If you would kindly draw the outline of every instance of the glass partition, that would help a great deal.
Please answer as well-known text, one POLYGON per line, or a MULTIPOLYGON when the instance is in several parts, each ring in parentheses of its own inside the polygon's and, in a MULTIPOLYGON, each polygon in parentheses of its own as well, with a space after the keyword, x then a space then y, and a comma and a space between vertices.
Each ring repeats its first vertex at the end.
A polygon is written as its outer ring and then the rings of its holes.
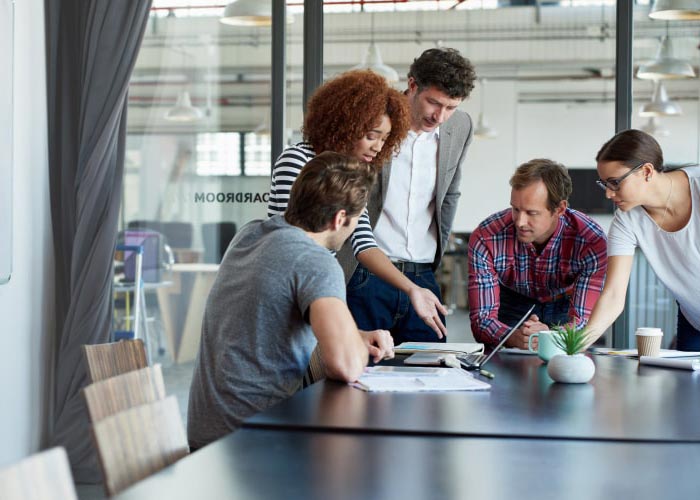
MULTIPOLYGON (((480 1, 474 2, 363 2, 359 4, 326 4, 324 58, 324 67, 327 77, 349 69, 362 61, 370 45, 374 44, 384 64, 396 71, 399 79, 395 88, 405 89, 408 69, 414 58, 428 48, 442 46, 456 48, 474 63, 479 78, 474 91, 460 108, 470 114, 478 130, 469 149, 462 176, 460 203, 452 230, 462 240, 455 253, 465 255, 464 239, 484 218, 510 206, 509 178, 519 164, 537 157, 551 158, 573 169, 585 171, 573 189, 584 201, 589 196, 599 196, 594 185, 583 184, 595 170, 594 156, 599 148, 614 132, 615 96, 615 2, 611 0, 598 1, 536 2, 480 1)), ((470 328, 464 291, 465 264, 449 257, 444 262, 444 300, 459 306, 447 323, 454 340, 463 335, 468 341, 470 328)), ((612 217, 611 205, 581 203, 579 208, 593 216, 607 232, 612 217)))
MULTIPOLYGON (((652 2, 642 1, 634 9, 634 29, 633 58, 635 65, 635 77, 633 81, 633 106, 632 127, 652 134, 662 147, 665 165, 670 166, 697 163, 700 159, 700 114, 698 106, 700 91, 700 81, 697 77, 698 67, 698 32, 700 21, 686 21, 655 19, 649 16, 652 2)), ((665 332, 663 348, 672 346, 675 338, 678 305, 650 267, 644 255, 638 252, 635 258, 628 296, 628 329, 626 337, 629 347, 635 347, 634 332, 640 326, 661 327, 665 332)))
POLYGON ((0 0, 0 67, 9 69, 9 77, 7 70, 5 77, 0 79, 0 116, 7 117, 0 126, 0 284, 6 283, 10 279, 12 271, 12 220, 13 216, 12 207, 13 137, 13 80, 14 76, 13 65, 14 15, 14 2, 7 0, 0 0))

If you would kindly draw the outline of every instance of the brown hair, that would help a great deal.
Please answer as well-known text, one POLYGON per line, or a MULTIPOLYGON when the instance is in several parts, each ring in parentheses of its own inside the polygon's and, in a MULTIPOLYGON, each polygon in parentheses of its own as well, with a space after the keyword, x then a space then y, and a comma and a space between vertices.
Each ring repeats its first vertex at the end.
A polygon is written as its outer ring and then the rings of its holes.
POLYGON ((352 217, 360 214, 365 208, 371 187, 376 178, 376 169, 349 156, 329 151, 317 155, 304 166, 292 186, 287 208, 284 216, 288 223, 311 232, 319 232, 324 230, 340 210, 345 210, 348 216, 352 217))
POLYGON ((660 146, 656 140, 650 135, 642 131, 634 129, 630 129, 618 133, 605 143, 595 157, 596 162, 602 162, 617 161, 622 163, 629 168, 633 168, 643 163, 649 163, 653 165, 655 170, 660 172, 664 170, 663 161, 663 154, 660 146))
POLYGON ((413 62, 409 70, 408 77, 414 79, 420 91, 432 86, 441 91, 453 99, 464 99, 468 97, 473 89, 476 76, 474 68, 470 61, 462 56, 456 49, 448 48, 433 48, 425 51, 413 62))
POLYGON ((562 164, 548 159, 533 159, 519 166, 509 181, 512 188, 518 190, 527 187, 536 182, 541 180, 546 186, 548 194, 548 209, 553 213, 562 201, 567 201, 572 191, 572 182, 567 170, 562 164))
POLYGON ((391 131, 383 147, 371 164, 380 167, 387 162, 393 153, 398 151, 400 144, 408 133, 410 122, 408 103, 404 95, 390 86, 383 77, 369 70, 356 70, 344 73, 327 82, 316 90, 308 101, 303 128, 304 137, 312 146, 315 152, 332 151, 351 155, 357 142, 361 139, 387 115, 391 122, 391 131))

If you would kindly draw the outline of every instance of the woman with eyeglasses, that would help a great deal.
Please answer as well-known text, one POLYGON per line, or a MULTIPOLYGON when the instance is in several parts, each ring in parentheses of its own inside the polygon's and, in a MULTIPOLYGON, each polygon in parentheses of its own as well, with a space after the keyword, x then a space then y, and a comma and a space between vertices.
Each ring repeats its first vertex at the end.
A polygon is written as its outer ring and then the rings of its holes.
POLYGON ((635 250, 639 246, 658 277, 668 289, 678 303, 677 349, 684 351, 700 351, 700 169, 690 167, 664 168, 662 149, 653 137, 638 130, 627 130, 619 133, 603 145, 596 157, 599 179, 597 183, 605 192, 606 197, 614 202, 617 208, 608 236, 608 269, 604 288, 593 310, 586 329, 590 344, 601 335, 623 311, 635 250))

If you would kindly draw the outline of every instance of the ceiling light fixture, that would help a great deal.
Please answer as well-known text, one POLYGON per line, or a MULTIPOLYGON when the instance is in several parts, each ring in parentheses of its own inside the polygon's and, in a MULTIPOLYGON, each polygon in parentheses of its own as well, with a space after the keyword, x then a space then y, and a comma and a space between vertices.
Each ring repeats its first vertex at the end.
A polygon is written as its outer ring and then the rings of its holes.
POLYGON ((659 137, 665 137, 670 135, 670 131, 665 127, 661 124, 661 120, 657 117, 652 116, 648 118, 647 123, 640 127, 642 131, 654 136, 659 137))
POLYGON ((399 81, 399 76, 396 70, 389 66, 384 64, 378 47, 374 41, 374 12, 371 15, 371 37, 370 44, 360 64, 352 67, 351 70, 364 69, 368 69, 382 76, 390 83, 395 83, 399 81))
MULTIPOLYGON (((243 26, 260 27, 271 26, 272 22, 272 0, 234 0, 226 5, 224 12, 220 20, 221 23, 234 26, 243 26)), ((293 22, 293 16, 288 14, 285 16, 287 25, 293 22)))
POLYGON ((654 81, 654 90, 651 102, 644 104, 640 110, 639 115, 643 117, 666 116, 674 116, 682 114, 682 109, 678 104, 670 100, 662 81, 654 81))
POLYGON ((486 79, 478 79, 481 87, 480 100, 480 110, 477 125, 474 131, 474 136, 481 139, 491 139, 498 136, 498 131, 488 125, 487 121, 484 117, 484 105, 486 89, 486 79))
POLYGON ((655 59, 648 63, 640 65, 637 74, 637 78, 654 80, 665 79, 691 78, 696 76, 693 68, 687 61, 673 57, 672 44, 670 38, 667 33, 662 39, 655 59))
POLYGON ((664 20, 700 20, 700 0, 656 0, 651 9, 649 15, 650 18, 664 20))
POLYGON ((169 109, 165 115, 165 119, 176 122, 193 122, 202 119, 204 115, 201 109, 192 106, 190 96, 188 91, 182 91, 178 97, 175 106, 169 109))

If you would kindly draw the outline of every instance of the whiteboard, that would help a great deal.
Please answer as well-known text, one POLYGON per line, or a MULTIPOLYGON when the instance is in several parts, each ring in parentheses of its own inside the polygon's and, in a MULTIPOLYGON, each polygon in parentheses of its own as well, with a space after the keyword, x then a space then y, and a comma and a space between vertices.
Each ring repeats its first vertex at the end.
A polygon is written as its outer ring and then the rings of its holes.
POLYGON ((9 68, 9 74, 3 71, 6 76, 0 77, 0 284, 7 283, 10 278, 12 270, 12 192, 13 150, 13 81, 14 77, 13 56, 13 44, 14 4, 12 0, 0 0, 0 68, 9 68))

